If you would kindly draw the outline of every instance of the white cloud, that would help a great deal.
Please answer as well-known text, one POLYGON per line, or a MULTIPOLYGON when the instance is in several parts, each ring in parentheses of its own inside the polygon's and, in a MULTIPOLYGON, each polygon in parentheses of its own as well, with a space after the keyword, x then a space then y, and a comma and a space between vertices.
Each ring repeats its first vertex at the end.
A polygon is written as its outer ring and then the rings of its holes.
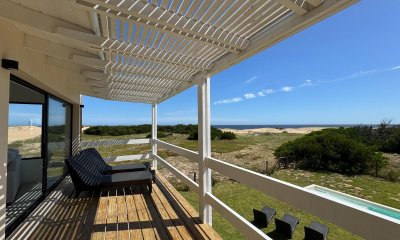
POLYGON ((235 97, 237 98, 226 99, 214 102, 214 104, 226 104, 235 103, 243 101, 243 98, 239 97, 235 97))
POLYGON ((258 78, 258 76, 254 76, 250 78, 244 81, 246 82, 244 83, 248 84, 254 81, 258 78))
POLYGON ((308 80, 310 79, 306 80, 305 81, 303 84, 299 85, 300 88, 305 87, 309 87, 313 85, 313 84, 312 80, 308 80))
POLYGON ((265 89, 263 90, 258 92, 257 94, 260 96, 265 96, 269 94, 272 94, 276 92, 274 89, 265 89))
POLYGON ((281 88, 281 91, 284 92, 290 92, 294 90, 293 87, 289 86, 285 86, 281 88))
POLYGON ((256 98, 256 95, 252 93, 248 93, 244 94, 244 97, 247 99, 251 99, 256 98))
POLYGON ((397 67, 393 67, 392 70, 399 69, 400 69, 400 66, 395 66, 397 67))

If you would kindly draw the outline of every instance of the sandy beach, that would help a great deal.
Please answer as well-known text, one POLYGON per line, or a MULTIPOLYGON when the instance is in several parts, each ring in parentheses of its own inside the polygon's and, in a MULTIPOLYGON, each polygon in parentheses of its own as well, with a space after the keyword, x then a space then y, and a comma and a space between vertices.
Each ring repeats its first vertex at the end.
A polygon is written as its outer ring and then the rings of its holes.
POLYGON ((326 128, 328 127, 305 127, 301 128, 284 128, 280 129, 276 128, 265 128, 245 129, 241 130, 226 128, 221 128, 222 131, 228 131, 232 132, 236 134, 254 134, 273 133, 283 133, 283 132, 299 134, 306 134, 310 133, 314 131, 318 131, 326 128))

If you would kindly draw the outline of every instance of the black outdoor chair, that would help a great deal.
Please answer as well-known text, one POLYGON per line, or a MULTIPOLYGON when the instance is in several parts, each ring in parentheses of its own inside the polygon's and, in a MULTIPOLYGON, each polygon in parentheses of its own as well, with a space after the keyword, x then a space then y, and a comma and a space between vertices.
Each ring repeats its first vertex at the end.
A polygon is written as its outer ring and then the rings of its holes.
POLYGON ((84 160, 86 165, 94 165, 98 168, 101 173, 105 174, 109 174, 125 172, 138 171, 149 170, 150 166, 149 162, 143 163, 137 163, 125 164, 113 166, 109 165, 95 148, 88 148, 88 149, 81 150, 79 154, 83 155, 86 159, 84 160))
POLYGON ((140 171, 120 173, 110 174, 103 174, 96 165, 90 165, 85 162, 86 156, 79 154, 71 158, 65 160, 68 169, 71 176, 72 181, 74 185, 76 193, 76 198, 82 191, 95 190, 100 190, 105 188, 116 187, 128 187, 138 185, 143 185, 148 187, 149 194, 152 192, 152 184, 153 176, 150 171, 140 171))
POLYGON ((305 225, 304 229, 305 233, 305 240, 326 240, 327 238, 328 231, 328 227, 325 225, 315 221, 313 221, 307 228, 305 225))
POLYGON ((260 210, 254 209, 253 208, 253 213, 254 219, 253 224, 258 227, 267 227, 269 223, 276 214, 276 213, 275 209, 265 206, 260 210))
POLYGON ((280 219, 275 218, 276 230, 279 233, 285 236, 286 238, 291 239, 296 227, 299 222, 299 219, 296 217, 288 214, 284 214, 284 216, 280 219))

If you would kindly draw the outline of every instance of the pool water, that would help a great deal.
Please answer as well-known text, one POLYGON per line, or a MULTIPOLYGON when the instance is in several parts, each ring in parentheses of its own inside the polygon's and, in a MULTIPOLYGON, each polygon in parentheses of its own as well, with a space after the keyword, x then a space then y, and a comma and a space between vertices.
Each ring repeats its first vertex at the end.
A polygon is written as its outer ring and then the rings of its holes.
POLYGON ((367 210, 387 216, 395 219, 400 220, 400 210, 389 207, 371 202, 360 198, 355 197, 323 187, 315 185, 311 185, 304 188, 327 196, 332 199, 344 201, 345 202, 367 210))

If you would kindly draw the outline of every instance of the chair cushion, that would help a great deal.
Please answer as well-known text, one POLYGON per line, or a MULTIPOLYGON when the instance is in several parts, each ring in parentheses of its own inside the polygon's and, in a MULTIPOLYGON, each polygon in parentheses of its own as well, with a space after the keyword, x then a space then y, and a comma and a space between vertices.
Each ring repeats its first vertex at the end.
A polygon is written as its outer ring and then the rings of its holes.
POLYGON ((8 151, 7 166, 8 166, 17 159, 19 154, 19 150, 17 149, 8 149, 8 151))

